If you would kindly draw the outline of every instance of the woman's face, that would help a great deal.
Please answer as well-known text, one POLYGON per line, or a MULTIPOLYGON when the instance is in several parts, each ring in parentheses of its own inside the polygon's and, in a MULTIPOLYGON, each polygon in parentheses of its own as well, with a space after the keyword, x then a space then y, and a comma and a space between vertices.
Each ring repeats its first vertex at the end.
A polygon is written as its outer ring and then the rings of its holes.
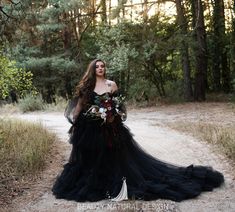
POLYGON ((103 62, 101 61, 97 61, 96 64, 96 76, 102 77, 103 75, 104 77, 105 71, 105 66, 103 62))

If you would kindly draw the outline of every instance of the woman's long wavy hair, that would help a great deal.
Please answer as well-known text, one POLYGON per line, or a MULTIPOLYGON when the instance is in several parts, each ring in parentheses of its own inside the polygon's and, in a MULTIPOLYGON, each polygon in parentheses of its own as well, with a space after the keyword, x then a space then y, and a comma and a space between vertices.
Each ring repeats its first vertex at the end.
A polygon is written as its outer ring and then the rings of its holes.
POLYGON ((101 62, 105 65, 104 77, 106 77, 106 66, 105 62, 100 59, 93 59, 95 60, 91 61, 87 68, 87 69, 81 80, 77 86, 76 87, 75 95, 80 97, 82 100, 82 106, 84 106, 86 104, 90 97, 95 87, 96 83, 96 63, 100 61, 101 62))

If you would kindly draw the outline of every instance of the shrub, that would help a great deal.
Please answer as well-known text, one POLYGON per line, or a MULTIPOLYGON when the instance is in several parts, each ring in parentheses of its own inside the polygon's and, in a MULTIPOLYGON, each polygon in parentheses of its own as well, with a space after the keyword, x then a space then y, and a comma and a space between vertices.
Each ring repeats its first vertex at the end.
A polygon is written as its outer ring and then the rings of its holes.
POLYGON ((39 110, 44 110, 45 106, 45 105, 41 96, 40 95, 36 96, 31 95, 33 94, 29 94, 24 97, 26 98, 21 99, 19 102, 19 107, 22 112, 34 111, 39 110))

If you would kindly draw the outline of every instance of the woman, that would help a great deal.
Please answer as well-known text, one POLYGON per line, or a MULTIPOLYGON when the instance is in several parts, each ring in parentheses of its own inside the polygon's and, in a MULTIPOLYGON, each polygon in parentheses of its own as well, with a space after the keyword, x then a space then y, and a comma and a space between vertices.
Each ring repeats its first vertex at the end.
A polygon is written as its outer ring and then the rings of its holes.
POLYGON ((98 201, 107 198, 114 201, 119 201, 127 199, 133 199, 152 200, 160 198, 169 199, 175 201, 180 201, 198 196, 203 191, 210 191, 219 186, 224 182, 224 178, 221 173, 209 167, 192 165, 185 167, 175 165, 164 162, 148 154, 137 144, 128 128, 123 123, 126 118, 126 111, 123 102, 123 98, 119 91, 115 82, 106 79, 106 74, 105 63, 101 60, 95 59, 89 65, 87 71, 77 87, 76 97, 71 101, 66 110, 65 115, 72 124, 70 131, 70 142, 72 145, 72 149, 69 161, 64 167, 62 172, 57 178, 52 190, 56 198, 60 198, 82 202, 85 201, 98 201))

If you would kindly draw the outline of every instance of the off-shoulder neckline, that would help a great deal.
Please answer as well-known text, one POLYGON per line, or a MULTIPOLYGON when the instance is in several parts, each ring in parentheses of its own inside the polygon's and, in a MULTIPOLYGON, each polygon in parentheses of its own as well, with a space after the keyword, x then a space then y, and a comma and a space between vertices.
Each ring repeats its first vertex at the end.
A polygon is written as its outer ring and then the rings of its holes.
POLYGON ((101 96, 103 96, 105 94, 113 94, 110 92, 105 92, 101 94, 97 93, 98 92, 93 91, 96 95, 101 96))
POLYGON ((117 92, 119 90, 116 90, 112 92, 108 91, 101 94, 98 93, 94 91, 93 92, 99 96, 101 96, 107 94, 113 94, 117 92))

